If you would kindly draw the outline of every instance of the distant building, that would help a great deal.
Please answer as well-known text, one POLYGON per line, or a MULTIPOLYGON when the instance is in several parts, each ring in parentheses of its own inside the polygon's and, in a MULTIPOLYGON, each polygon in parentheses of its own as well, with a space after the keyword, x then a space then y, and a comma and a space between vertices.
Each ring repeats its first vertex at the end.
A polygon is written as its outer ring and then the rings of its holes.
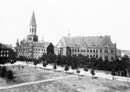
POLYGON ((121 50, 117 48, 116 50, 116 54, 117 58, 121 58, 122 57, 121 52, 121 50))
POLYGON ((130 50, 121 50, 121 56, 122 56, 126 55, 130 57, 130 50))
POLYGON ((36 35, 37 27, 35 17, 34 12, 33 12, 30 23, 29 28, 30 26, 29 32, 30 32, 28 36, 27 34, 27 39, 23 39, 20 43, 17 39, 16 45, 15 49, 16 47, 17 56, 20 57, 18 56, 23 56, 27 58, 35 58, 37 59, 43 55, 43 53, 49 54, 50 53, 54 53, 54 47, 52 43, 50 42, 45 42, 42 38, 42 41, 38 41, 38 36, 36 35))
POLYGON ((110 36, 93 36, 89 37, 91 36, 85 37, 73 37, 67 36, 69 37, 62 37, 55 47, 54 51, 55 53, 55 54, 59 55, 59 54, 67 56, 65 55, 77 55, 82 54, 80 55, 88 56, 90 58, 94 57, 97 58, 101 57, 104 60, 109 59, 107 60, 113 61, 111 60, 115 60, 116 52, 116 44, 112 43, 110 36))
POLYGON ((8 45, 7 45, 0 43, 0 60, 4 61, 8 61, 7 60, 15 58, 15 54, 16 55, 14 50, 13 50, 12 46, 8 45))

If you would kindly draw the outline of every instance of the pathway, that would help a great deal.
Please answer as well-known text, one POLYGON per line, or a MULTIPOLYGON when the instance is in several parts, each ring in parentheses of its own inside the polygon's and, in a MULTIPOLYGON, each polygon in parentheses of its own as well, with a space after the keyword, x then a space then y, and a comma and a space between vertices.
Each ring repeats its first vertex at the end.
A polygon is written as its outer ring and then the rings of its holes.
POLYGON ((74 75, 70 75, 72 76, 68 75, 66 76, 58 77, 56 78, 43 80, 31 82, 23 83, 15 85, 4 87, 0 87, 0 89, 5 89, 17 87, 28 85, 41 83, 44 82, 52 81, 66 78, 75 77, 74 75))

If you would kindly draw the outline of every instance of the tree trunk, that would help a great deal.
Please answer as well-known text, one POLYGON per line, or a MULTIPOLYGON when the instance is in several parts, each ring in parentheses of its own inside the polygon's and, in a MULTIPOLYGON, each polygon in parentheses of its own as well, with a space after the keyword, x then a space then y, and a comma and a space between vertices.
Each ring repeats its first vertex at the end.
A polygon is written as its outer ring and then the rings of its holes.
POLYGON ((35 68, 36 70, 36 66, 35 64, 35 68))
POLYGON ((129 82, 129 77, 127 77, 127 82, 129 82))
POLYGON ((79 74, 78 72, 78 76, 79 78, 79 74))
POLYGON ((67 76, 67 72, 66 70, 66 74, 67 76))
POLYGON ((92 78, 93 80, 93 76, 92 74, 92 78))
POLYGON ((73 69, 73 73, 74 75, 74 71, 73 69))
POLYGON ((63 66, 62 68, 62 73, 63 71, 63 66))
POLYGON ((113 75, 113 79, 114 81, 114 77, 113 75))

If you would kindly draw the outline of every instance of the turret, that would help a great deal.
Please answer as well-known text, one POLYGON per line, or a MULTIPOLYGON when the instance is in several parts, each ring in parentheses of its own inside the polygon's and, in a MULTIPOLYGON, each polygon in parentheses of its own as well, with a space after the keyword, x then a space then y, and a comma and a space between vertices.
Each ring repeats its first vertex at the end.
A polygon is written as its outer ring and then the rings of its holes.
POLYGON ((36 26, 37 28, 35 17, 34 11, 31 18, 30 25, 29 24, 30 28, 30 35, 36 35, 36 26))
POLYGON ((27 41, 36 42, 38 42, 38 36, 36 34, 37 29, 36 31, 37 26, 36 23, 35 16, 34 12, 33 12, 29 26, 30 30, 29 31, 29 35, 27 37, 27 41))
POLYGON ((16 47, 20 46, 19 45, 19 42, 17 38, 16 47))

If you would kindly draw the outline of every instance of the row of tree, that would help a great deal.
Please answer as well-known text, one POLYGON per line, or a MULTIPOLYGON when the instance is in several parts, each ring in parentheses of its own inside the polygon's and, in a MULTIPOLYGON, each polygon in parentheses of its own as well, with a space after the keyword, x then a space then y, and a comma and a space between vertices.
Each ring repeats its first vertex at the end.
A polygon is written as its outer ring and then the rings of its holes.
POLYGON ((54 54, 50 54, 52 53, 48 54, 43 54, 41 58, 37 59, 28 59, 24 57, 21 57, 21 59, 27 61, 25 62, 29 61, 33 61, 34 63, 34 65, 36 65, 42 61, 43 65, 44 66, 48 64, 53 64, 54 66, 58 65, 62 67, 71 67, 71 69, 76 70, 78 68, 84 68, 84 70, 87 70, 88 68, 93 69, 108 71, 113 72, 113 71, 119 73, 119 72, 123 72, 123 74, 121 75, 127 76, 125 75, 130 76, 128 75, 130 72, 130 58, 126 55, 124 55, 121 59, 117 59, 112 61, 106 60, 104 61, 100 58, 93 58, 95 57, 90 58, 86 56, 81 55, 75 56, 76 55, 72 56, 70 55, 66 56, 58 55, 58 56, 54 54))
POLYGON ((50 64, 54 64, 54 63, 58 65, 62 66, 62 67, 67 65, 75 69, 76 68, 83 68, 87 66, 88 68, 100 70, 111 71, 113 70, 118 71, 124 71, 129 70, 130 66, 130 59, 127 55, 123 56, 119 61, 119 59, 111 61, 107 60, 103 61, 101 58, 96 59, 98 58, 91 57, 93 58, 89 58, 86 56, 80 55, 78 56, 74 56, 76 55, 72 56, 68 55, 69 56, 63 56, 59 55, 57 56, 54 54, 53 54, 49 53, 51 54, 46 55, 48 54, 43 54, 43 55, 40 59, 39 61, 42 61, 50 64))

